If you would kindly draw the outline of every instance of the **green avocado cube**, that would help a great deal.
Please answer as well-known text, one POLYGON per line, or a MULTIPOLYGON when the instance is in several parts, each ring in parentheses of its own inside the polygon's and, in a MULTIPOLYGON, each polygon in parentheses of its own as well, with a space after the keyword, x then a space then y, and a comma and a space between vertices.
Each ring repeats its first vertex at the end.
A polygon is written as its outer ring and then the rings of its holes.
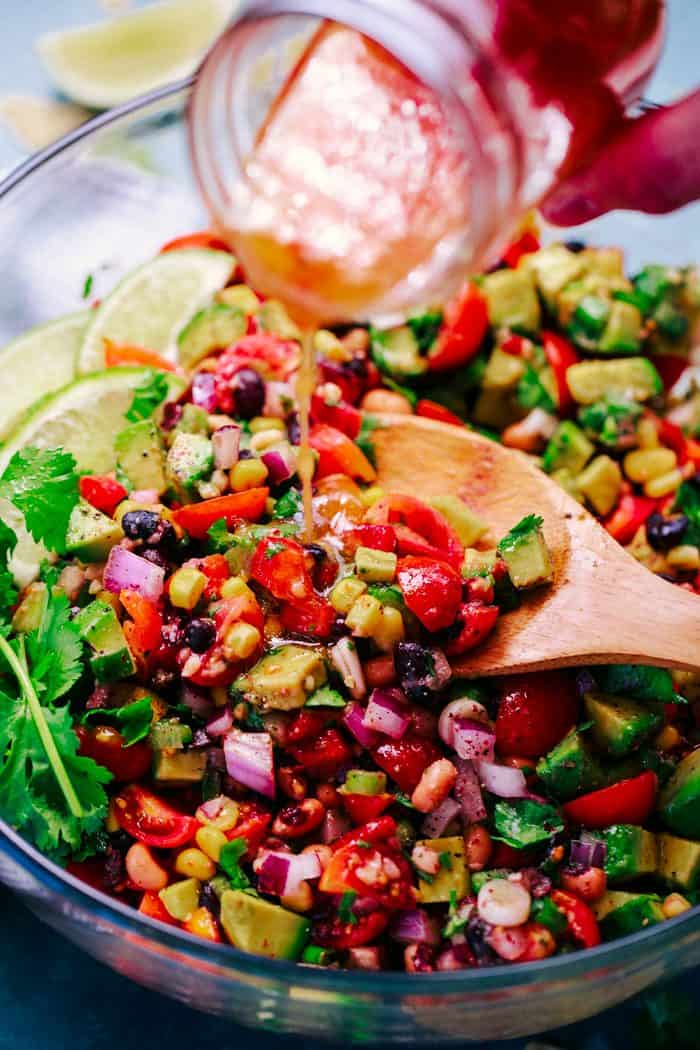
MULTIPOLYGON (((499 543, 498 549, 507 569, 512 584, 517 590, 527 589, 547 583, 552 579, 553 569, 550 554, 541 528, 541 519, 532 518, 532 528, 520 531, 518 526, 513 530, 499 543)), ((530 519, 524 519, 525 523, 530 519)))
POLYGON ((214 351, 226 347, 240 339, 247 332, 247 319, 243 310, 235 306, 222 303, 215 303, 199 311, 179 334, 177 342, 179 361, 188 369, 192 369, 202 360, 214 351))
POLYGON ((352 769, 347 772, 345 781, 340 793, 368 795, 378 795, 386 793, 387 779, 386 773, 357 769, 352 769))
POLYGON ((355 566, 358 577, 362 580, 369 583, 391 583, 395 575, 397 564, 397 555, 393 552, 377 550, 361 546, 355 551, 355 566))
POLYGON ((604 941, 612 940, 641 930, 664 921, 664 917, 660 898, 652 894, 634 894, 615 891, 610 891, 593 907, 599 922, 601 934, 604 941))
POLYGON ((567 370, 567 382, 573 398, 580 404, 592 404, 606 397, 617 395, 625 399, 642 402, 662 392, 663 384, 656 368, 647 357, 630 357, 603 361, 585 361, 570 366, 567 370))
POLYGON ((609 317, 604 331, 598 343, 597 349, 600 353, 619 354, 634 354, 639 352, 642 339, 642 330, 644 322, 640 310, 635 306, 625 301, 615 300, 612 304, 609 317))
POLYGON ((556 471, 566 469, 573 475, 579 474, 584 468, 595 451, 595 447, 585 434, 576 424, 569 420, 565 420, 558 425, 548 444, 543 456, 543 466, 546 472, 550 474, 556 471))
POLYGON ((267 710, 291 710, 304 706, 308 697, 327 681, 327 672, 322 652, 309 647, 290 644, 282 647, 264 656, 247 672, 239 676, 234 683, 236 689, 243 694, 246 700, 267 710))
POLYGON ((160 494, 166 491, 167 485, 165 474, 165 460, 159 431, 153 420, 147 419, 132 424, 123 429, 115 438, 115 449, 118 472, 125 477, 135 490, 154 489, 160 494))
POLYGON ((657 867, 657 849, 655 836, 641 827, 633 825, 617 824, 603 830, 597 836, 606 844, 606 858, 604 867, 609 883, 623 882, 654 873, 657 867))
POLYGON ((577 478, 577 489, 599 515, 607 515, 614 507, 618 500, 622 484, 622 474, 618 463, 607 455, 599 455, 593 459, 577 478))
POLYGON ((297 960, 304 949, 310 930, 309 919, 262 899, 238 890, 229 890, 221 896, 221 923, 231 943, 241 950, 270 958, 297 960))
POLYGON ((540 306, 535 287, 534 273, 525 268, 499 270, 485 276, 481 283, 481 289, 487 300, 490 323, 493 327, 507 327, 529 333, 536 332, 540 326, 541 316, 540 306))
POLYGON ((406 325, 382 331, 373 328, 370 333, 372 357, 376 365, 383 374, 406 379, 416 378, 427 371, 428 365, 426 358, 421 355, 418 342, 411 328, 406 325))
POLYGON ((662 725, 663 717, 659 712, 627 698, 611 696, 603 693, 589 693, 584 696, 584 704, 587 716, 593 721, 593 737, 597 745, 612 757, 621 758, 635 750, 662 725))
POLYGON ((534 272, 537 285, 543 298, 551 309, 554 305, 558 294, 571 282, 575 280, 584 272, 585 264, 580 255, 569 250, 563 244, 555 243, 524 257, 518 268, 530 270, 534 272))
POLYGON ((486 366, 482 379, 482 390, 488 390, 509 391, 515 388, 525 372, 525 365, 522 358, 515 355, 509 354, 497 347, 493 351, 486 366))
POLYGON ((672 887, 691 892, 695 890, 700 879, 700 842, 694 841, 669 834, 664 832, 657 835, 658 858, 657 875, 672 887))
POLYGON ((153 764, 153 772, 154 780, 161 784, 166 784, 170 786, 183 786, 196 783, 201 783, 205 775, 207 762, 206 757, 206 751, 202 749, 185 751, 169 750, 154 751, 153 764))
POLYGON ((447 494, 433 497, 428 500, 429 504, 441 513, 456 532, 460 540, 465 547, 474 546, 489 530, 489 524, 473 511, 469 507, 462 499, 453 495, 447 494))
POLYGON ((111 518, 81 499, 73 509, 70 516, 66 537, 66 551, 84 562, 100 562, 106 560, 112 547, 119 543, 124 536, 121 526, 111 518))
POLYGON ((114 610, 108 603, 97 600, 83 608, 74 620, 82 638, 86 641, 93 651, 90 662, 93 673, 98 682, 107 682, 121 680, 135 673, 136 667, 121 626, 114 610))
POLYGON ((605 786, 607 779, 604 771, 592 753, 588 744, 580 732, 573 730, 537 763, 536 772, 553 796, 562 801, 567 801, 605 786))
POLYGON ((665 825, 672 831, 682 836, 700 839, 700 750, 696 749, 683 758, 661 794, 659 805, 660 815, 665 825))
POLYGON ((210 475, 214 467, 213 448, 211 441, 206 435, 195 433, 178 433, 168 453, 166 463, 166 475, 179 491, 189 492, 194 489, 197 483, 210 475))

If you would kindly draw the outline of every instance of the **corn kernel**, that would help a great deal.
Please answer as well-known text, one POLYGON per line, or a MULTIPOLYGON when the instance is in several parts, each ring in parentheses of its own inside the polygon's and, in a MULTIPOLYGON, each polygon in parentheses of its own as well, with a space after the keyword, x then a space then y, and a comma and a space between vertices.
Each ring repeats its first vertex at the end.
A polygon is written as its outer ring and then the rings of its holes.
POLYGON ((227 599, 245 596, 253 596, 253 593, 242 576, 236 575, 225 580, 220 589, 221 597, 227 599))
POLYGON ((224 639, 223 648, 225 657, 232 661, 248 659, 259 646, 262 640, 260 631, 251 624, 242 621, 230 627, 224 639))
POLYGON ((242 284, 237 284, 225 288, 216 293, 215 300, 219 303, 238 308, 248 315, 253 315, 258 312, 260 305, 260 301, 255 293, 249 286, 242 284))
POLYGON ((673 918, 689 910, 692 905, 685 897, 678 893, 670 893, 664 900, 662 904, 662 911, 666 919, 673 918))
MULTIPOLYGON (((579 490, 597 513, 603 515, 609 513, 617 502, 622 482, 621 472, 618 464, 607 455, 599 455, 594 458, 577 478, 577 482, 579 490)), ((654 453, 643 453, 648 456, 654 453)))
POLYGON ((105 830, 110 834, 117 832, 121 829, 116 814, 116 807, 113 798, 110 802, 109 807, 105 821, 105 830))
POLYGON ((181 609, 191 610, 196 606, 203 593, 207 583, 207 577, 203 572, 193 567, 184 567, 177 570, 171 577, 169 591, 169 598, 172 605, 181 609))
POLYGON ((353 604, 346 618, 346 622, 353 634, 359 637, 372 637, 379 624, 382 610, 382 605, 379 600, 369 595, 361 595, 353 604))
POLYGON ((208 803, 204 804, 198 808, 195 815, 198 822, 204 826, 216 828, 224 833, 233 829, 238 822, 239 814, 239 807, 235 800, 222 795, 208 803))
POLYGON ((191 847, 183 850, 177 856, 175 862, 175 871, 189 878, 194 878, 200 881, 206 881, 214 876, 216 872, 216 867, 211 858, 200 849, 191 847))
POLYGON ((674 568, 684 571, 691 572, 700 569, 700 550, 696 546, 685 544, 674 547, 667 552, 667 563, 674 568))
POLYGON ((220 854, 223 847, 227 844, 228 840, 224 832, 212 825, 206 825, 198 829, 195 838, 197 845, 202 852, 215 863, 219 862, 220 854))
POLYGON ((321 355, 335 361, 345 361, 350 359, 352 355, 343 345, 339 338, 332 332, 326 329, 320 329, 315 332, 313 339, 313 343, 314 349, 317 355, 321 355))
POLYGON ((671 494, 679 488, 683 481, 683 476, 680 469, 676 468, 671 471, 647 482, 644 486, 644 491, 646 495, 652 498, 661 498, 671 494))
POLYGON ((670 751, 676 748, 682 742, 682 736, 676 727, 671 725, 666 725, 657 735, 654 739, 653 746, 660 751, 670 751))
POLYGON ((642 418, 637 427, 636 434, 639 448, 645 450, 659 448, 659 443, 657 427, 651 419, 647 418, 642 418))
POLYGON ((281 433, 278 429, 268 428, 252 435, 250 441, 250 450, 254 452, 262 452, 278 444, 282 441, 282 437, 281 433))
POLYGON ((376 550, 361 546, 355 552, 355 564, 358 575, 367 582, 392 582, 396 571, 397 563, 397 556, 393 552, 376 550))
POLYGON ((363 503, 368 509, 385 497, 386 493, 381 487, 382 486, 374 485, 361 491, 361 499, 363 503))
POLYGON ((348 614, 354 603, 359 597, 365 593, 367 589, 367 585, 362 581, 353 576, 347 576, 339 581, 334 587, 330 595, 330 602, 335 611, 344 615, 348 614))
POLYGON ((637 449, 628 453, 624 459, 624 470, 629 480, 638 483, 645 483, 670 472, 677 466, 677 454, 668 448, 637 449))
POLYGON ((273 431, 277 431, 279 440, 279 433, 286 435, 286 425, 284 420, 273 417, 269 417, 259 416, 250 420, 249 425, 250 433, 254 435, 262 432, 273 431))
POLYGON ((389 606, 383 606, 379 623, 372 636, 375 643, 382 652, 390 652, 396 644, 404 639, 405 633, 403 618, 399 610, 389 606))
POLYGON ((184 922, 189 918, 199 905, 200 882, 194 878, 189 878, 173 883, 160 891, 159 898, 172 918, 184 922))
POLYGON ((230 472, 230 483, 233 490, 237 492, 259 487, 266 479, 268 475, 268 470, 264 463, 258 459, 252 458, 238 461, 230 472))

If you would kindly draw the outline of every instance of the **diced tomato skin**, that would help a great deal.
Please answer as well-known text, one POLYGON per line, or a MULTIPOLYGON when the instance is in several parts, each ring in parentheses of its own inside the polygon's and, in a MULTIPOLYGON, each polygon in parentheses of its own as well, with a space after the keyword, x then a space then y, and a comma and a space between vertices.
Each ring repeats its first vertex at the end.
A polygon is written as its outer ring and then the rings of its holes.
POLYGON ((339 430, 353 440, 359 435, 362 423, 362 413, 352 405, 345 401, 341 401, 334 405, 328 405, 320 395, 314 394, 312 398, 311 413, 314 423, 324 423, 339 430))
POLYGON ((532 343, 526 338, 516 334, 512 334, 500 343, 500 350, 513 356, 523 356, 525 349, 532 343))
POLYGON ((700 441, 695 439, 687 438, 686 443, 685 453, 687 457, 694 465, 700 471, 700 441))
POLYGON ((386 843, 372 844, 361 839, 359 845, 351 844, 334 850, 331 858, 324 870, 319 883, 321 893, 341 894, 350 891, 370 898, 387 910, 399 910, 412 906, 415 901, 411 866, 398 848, 386 843), (355 873, 371 858, 374 862, 386 857, 400 873, 396 878, 374 884, 361 878, 355 873))
POLYGON ((194 567, 205 574, 207 581, 202 597, 209 600, 219 598, 222 584, 232 575, 226 558, 221 554, 214 554, 199 558, 190 559, 183 563, 183 567, 194 567))
POLYGON ((365 823, 378 817, 393 803, 395 796, 388 793, 369 795, 341 792, 341 803, 350 820, 356 825, 365 823))
POLYGON ((335 709, 326 710, 311 708, 301 708, 287 728, 287 742, 296 744, 307 741, 321 733, 333 720, 332 713, 335 709))
POLYGON ((506 248, 502 258, 506 265, 510 268, 516 268, 523 255, 538 251, 540 247, 540 240, 533 231, 526 230, 514 241, 506 248))
POLYGON ((658 779, 654 771, 646 771, 635 777, 619 781, 611 786, 584 795, 563 805, 563 810, 568 820, 573 824, 579 824, 587 828, 602 828, 615 824, 643 825, 653 810, 658 789, 658 779))
POLYGON ((500 611, 498 606, 487 604, 480 600, 475 600, 464 603, 460 606, 456 615, 456 621, 462 623, 462 627, 458 636, 445 644, 444 649, 447 656, 458 656, 476 647, 490 634, 495 627, 499 617, 500 611))
POLYGON ((580 361, 580 356, 570 342, 565 338, 557 333, 550 331, 542 331, 541 336, 543 347, 547 361, 552 370, 556 383, 558 395, 558 409, 560 413, 566 413, 573 405, 573 398, 569 389, 567 378, 567 369, 580 361))
POLYGON ((197 829, 197 820, 175 809, 167 802, 158 796, 137 784, 133 783, 121 790, 115 798, 114 812, 120 827, 135 839, 155 848, 174 848, 184 845, 192 839, 197 829))
POLYGON ((167 910, 160 899, 158 893, 151 891, 147 891, 143 894, 138 910, 141 914, 173 926, 180 926, 179 922, 172 917, 167 910))
POLYGON ((107 476, 92 476, 86 475, 80 478, 79 485, 80 495, 94 507, 111 517, 119 503, 126 499, 128 495, 127 490, 114 479, 107 476))
POLYGON ((276 536, 268 536, 259 542, 254 553, 250 568, 250 576, 267 589, 277 599, 295 604, 303 603, 313 597, 315 592, 307 566, 306 554, 302 546, 294 540, 276 536))
POLYGON ((501 681, 500 699, 496 720, 496 745, 499 753, 507 755, 521 755, 525 757, 538 757, 548 752, 564 737, 577 718, 579 705, 574 682, 570 674, 564 671, 550 671, 506 677, 501 681))
MULTIPOLYGON (((362 374, 345 363, 340 363, 321 356, 318 360, 318 366, 320 374, 324 381, 334 383, 341 389, 343 400, 347 403, 355 405, 369 387, 377 385, 376 377, 362 374)), ((363 362, 363 363, 369 373, 369 362, 363 362)))
POLYGON ((573 939, 583 947, 590 948, 599 944, 601 940, 600 932, 597 921, 593 912, 587 904, 573 893, 557 889, 551 892, 551 900, 567 919, 568 932, 573 939))
POLYGON ((688 440, 681 427, 667 419, 661 418, 656 419, 659 437, 662 444, 676 452, 679 466, 684 465, 688 458, 688 452, 687 450, 688 440))
POLYGON ((464 420, 439 403, 428 399, 420 399, 416 405, 416 414, 422 417, 449 424, 463 427, 465 424, 464 420))
POLYGON ((375 550, 394 552, 397 548, 397 537, 394 527, 389 525, 376 525, 367 524, 354 527, 343 537, 345 548, 352 553, 359 545, 375 550))
POLYGON ((146 740, 136 742, 128 747, 124 745, 123 738, 119 731, 109 726, 77 726, 75 731, 79 742, 78 753, 92 759, 109 770, 116 781, 122 783, 138 780, 149 772, 152 760, 152 750, 146 740))
POLYGON ((230 246, 212 231, 203 230, 195 232, 175 238, 165 243, 160 250, 161 254, 176 250, 190 249, 194 248, 214 250, 226 252, 230 252, 230 246))
POLYGON ((400 559, 397 565, 396 578, 403 594, 407 606, 427 629, 432 632, 438 631, 451 625, 454 621, 461 603, 462 585, 461 578, 453 568, 445 562, 439 562, 431 559, 408 556, 400 559))
POLYGON ((357 480, 372 482, 376 479, 376 471, 362 451, 346 434, 336 428, 325 423, 318 423, 311 427, 309 438, 310 447, 318 453, 315 477, 319 479, 338 473, 345 474, 357 480))
POLYGON ((239 818, 235 827, 225 833, 229 841, 239 838, 245 839, 248 846, 244 859, 252 861, 265 838, 273 816, 257 803, 253 802, 240 802, 239 807, 239 818))
POLYGON ((382 816, 347 832, 332 843, 331 848, 334 852, 344 847, 363 842, 374 844, 380 843, 395 838, 397 833, 397 823, 391 816, 382 816))
POLYGON ((391 740, 383 742, 370 751, 375 763, 395 781, 402 792, 409 793, 414 790, 426 768, 433 762, 443 757, 441 750, 432 740, 417 735, 409 731, 400 741, 391 740))
POLYGON ((454 299, 449 302, 445 308, 443 324, 435 343, 428 353, 427 362, 430 371, 441 372, 461 366, 471 359, 478 351, 487 332, 489 323, 487 303, 479 288, 474 282, 468 281, 454 299))
POLYGON ((202 539, 206 538, 208 530, 217 520, 225 519, 229 526, 242 520, 258 521, 264 513, 269 491, 268 487, 260 487, 211 499, 198 503, 184 506, 175 511, 173 515, 175 522, 193 538, 202 539))
POLYGON ((658 506, 658 501, 647 497, 636 496, 629 492, 622 494, 617 506, 602 523, 611 536, 623 545, 631 542, 637 532, 658 506))
POLYGON ((523 848, 517 849, 504 842, 495 842, 494 849, 489 860, 489 866, 493 868, 511 868, 515 870, 520 870, 530 866, 536 862, 537 853, 530 848, 523 848))
POLYGON ((156 606, 142 597, 138 592, 125 590, 120 593, 120 600, 132 621, 124 624, 124 632, 130 649, 138 660, 147 660, 150 656, 161 644, 163 620, 162 615, 156 606))
POLYGON ((352 750, 338 730, 333 726, 322 731, 316 738, 311 741, 288 749, 296 761, 302 766, 313 776, 324 779, 333 776, 347 763, 352 760, 352 750))
POLYGON ((442 514, 416 498, 405 494, 394 493, 377 502, 366 514, 365 519, 370 524, 393 524, 396 532, 399 553, 437 557, 447 562, 459 572, 464 559, 464 548, 457 534, 442 514))
POLYGON ((302 603, 283 603, 280 612, 280 620, 283 627, 290 632, 323 639, 327 638, 331 635, 336 618, 335 610, 324 598, 314 595, 302 603))
POLYGON ((342 924, 338 918, 318 920, 314 925, 312 935, 313 942, 323 947, 339 950, 345 950, 366 945, 377 939, 385 930, 390 917, 382 911, 375 911, 367 915, 359 916, 355 923, 342 924))
POLYGON ((134 365, 141 365, 169 372, 176 371, 175 366, 159 353, 144 347, 127 344, 117 344, 105 338, 105 367, 110 368, 134 365))

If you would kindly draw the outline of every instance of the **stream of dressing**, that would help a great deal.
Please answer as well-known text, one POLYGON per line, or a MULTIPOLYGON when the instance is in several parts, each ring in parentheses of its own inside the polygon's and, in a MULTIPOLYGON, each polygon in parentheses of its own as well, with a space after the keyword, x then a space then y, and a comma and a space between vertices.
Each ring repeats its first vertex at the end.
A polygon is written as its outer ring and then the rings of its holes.
POLYGON ((304 528, 304 541, 311 544, 314 536, 313 507, 312 499, 313 495, 312 481, 315 469, 315 459, 309 443, 311 398, 316 387, 316 360, 314 346, 313 329, 307 326, 302 332, 302 352, 296 385, 300 432, 300 440, 297 463, 297 469, 302 485, 302 497, 304 528))

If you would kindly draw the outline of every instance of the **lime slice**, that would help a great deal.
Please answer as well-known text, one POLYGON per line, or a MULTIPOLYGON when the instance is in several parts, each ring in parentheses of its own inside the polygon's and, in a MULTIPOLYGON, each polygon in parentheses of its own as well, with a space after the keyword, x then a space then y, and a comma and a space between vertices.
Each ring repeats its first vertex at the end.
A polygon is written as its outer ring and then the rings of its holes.
POLYGON ((224 29, 236 6, 236 0, 166 0, 103 22, 71 30, 48 33, 39 38, 37 45, 38 54, 58 88, 71 99, 92 108, 109 108, 193 72, 209 46, 224 29))
POLYGON ((90 311, 70 315, 33 329, 14 340, 1 351, 0 361, 5 374, 12 377, 12 382, 0 386, 0 439, 4 439, 11 431, 23 413, 41 397, 64 386, 74 378, 77 355, 90 317, 90 311))
POLYGON ((175 360, 177 335, 197 311, 210 300, 214 293, 225 285, 233 269, 234 259, 228 253, 203 249, 187 249, 164 253, 127 275, 94 313, 78 357, 78 372, 84 374, 105 368, 104 338, 108 338, 116 343, 137 345, 160 352, 175 360))

